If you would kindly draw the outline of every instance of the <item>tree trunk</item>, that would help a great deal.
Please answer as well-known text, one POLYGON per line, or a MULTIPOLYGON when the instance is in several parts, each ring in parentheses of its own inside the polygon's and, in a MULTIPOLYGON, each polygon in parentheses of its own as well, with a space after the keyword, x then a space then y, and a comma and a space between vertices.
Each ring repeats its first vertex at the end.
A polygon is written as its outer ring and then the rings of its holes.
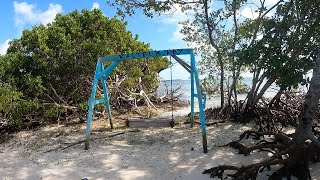
POLYGON ((247 98, 247 103, 246 108, 252 107, 251 106, 254 96, 254 94, 258 81, 258 79, 260 71, 255 71, 257 72, 254 72, 252 80, 252 85, 250 91, 249 90, 246 100, 247 98))
POLYGON ((281 96, 283 93, 282 89, 281 91, 280 89, 277 93, 272 99, 269 103, 269 107, 270 109, 273 105, 277 105, 280 101, 281 96))
POLYGON ((275 76, 274 78, 273 76, 269 78, 268 81, 267 81, 259 92, 260 93, 256 95, 253 100, 251 106, 250 104, 251 108, 252 108, 257 104, 262 97, 266 91, 272 84, 273 83, 275 82, 275 76))
POLYGON ((318 109, 318 107, 320 96, 320 53, 319 51, 313 70, 313 76, 311 80, 309 89, 305 97, 305 101, 300 115, 298 127, 297 127, 295 135, 292 141, 294 146, 295 145, 303 145, 305 144, 305 140, 310 139, 315 143, 320 144, 313 138, 312 127, 313 121, 318 109))
POLYGON ((220 88, 221 100, 220 98, 221 102, 221 109, 224 105, 224 66, 222 60, 223 59, 219 59, 220 71, 221 71, 220 78, 220 88))
POLYGON ((289 145, 288 150, 290 161, 288 165, 281 168, 278 172, 278 175, 281 171, 285 171, 286 176, 296 173, 298 175, 298 179, 308 180, 311 179, 310 173, 309 171, 308 164, 312 155, 311 155, 314 150, 310 150, 312 146, 308 143, 306 143, 306 140, 311 140, 313 144, 320 148, 320 142, 318 138, 313 134, 312 129, 314 118, 318 110, 320 95, 320 51, 317 56, 315 64, 313 70, 313 76, 310 83, 310 87, 305 97, 305 100, 300 114, 298 127, 296 129, 294 136, 289 145))
POLYGON ((232 77, 233 79, 231 85, 230 87, 229 85, 228 92, 228 103, 229 107, 231 105, 231 101, 232 93, 234 94, 234 102, 236 107, 238 107, 237 96, 237 90, 236 85, 238 77, 239 79, 240 73, 240 68, 238 68, 236 73, 235 69, 234 71, 233 69, 233 73, 232 77))
POLYGON ((221 73, 220 76, 220 82, 221 100, 221 107, 225 106, 224 105, 224 89, 223 85, 224 81, 224 64, 222 59, 222 55, 220 50, 219 47, 214 40, 213 35, 212 37, 213 29, 214 31, 216 25, 212 24, 211 19, 210 21, 209 15, 208 8, 209 10, 208 1, 209 0, 205 0, 203 1, 205 17, 206 21, 206 24, 208 32, 210 43, 214 49, 215 49, 218 56, 218 61, 220 68, 221 73))

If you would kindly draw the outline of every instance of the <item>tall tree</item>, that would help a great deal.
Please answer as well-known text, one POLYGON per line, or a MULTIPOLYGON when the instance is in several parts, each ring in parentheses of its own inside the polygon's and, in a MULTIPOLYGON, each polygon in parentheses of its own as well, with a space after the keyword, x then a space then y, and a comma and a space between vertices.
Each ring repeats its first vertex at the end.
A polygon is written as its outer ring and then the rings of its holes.
POLYGON ((250 28, 242 28, 242 25, 246 23, 246 19, 238 13, 243 7, 247 7, 250 3, 246 0, 227 0, 219 1, 203 0, 195 1, 183 0, 147 1, 143 0, 123 1, 117 0, 113 2, 109 2, 109 5, 116 6, 120 15, 130 15, 134 14, 136 8, 141 8, 146 15, 152 17, 156 14, 160 14, 179 7, 184 12, 190 15, 190 19, 182 23, 184 26, 181 32, 187 36, 184 39, 192 45, 202 55, 203 59, 201 63, 205 65, 201 68, 206 72, 206 67, 210 73, 215 65, 216 66, 220 75, 219 76, 221 99, 221 106, 224 106, 224 80, 231 75, 232 79, 228 96, 228 103, 229 105, 232 97, 237 101, 237 91, 236 87, 242 68, 244 64, 239 57, 236 52, 253 46, 257 40, 257 35, 259 34, 263 20, 267 18, 268 13, 276 8, 280 4, 284 1, 280 0, 268 9, 265 4, 265 0, 260 1, 260 4, 253 4, 258 7, 258 17, 254 20, 250 20, 252 27, 250 28), (243 32, 244 29, 250 32, 243 32))
MULTIPOLYGON (((300 84, 307 82, 302 76, 311 69, 312 59, 315 59, 316 53, 316 49, 319 45, 319 40, 320 36, 318 27, 319 21, 319 1, 311 1, 307 3, 299 0, 295 1, 291 0, 291 1, 283 3, 278 7, 274 17, 262 20, 260 32, 262 33, 262 38, 259 40, 254 42, 253 45, 242 51, 240 57, 244 64, 250 68, 253 73, 252 88, 248 95, 247 106, 253 108, 268 88, 275 82, 280 88, 279 94, 280 92, 296 87, 300 84)), ((250 26, 254 26, 252 21, 247 21, 243 28, 250 28, 250 26)), ((253 20, 258 21, 259 19, 253 20)))

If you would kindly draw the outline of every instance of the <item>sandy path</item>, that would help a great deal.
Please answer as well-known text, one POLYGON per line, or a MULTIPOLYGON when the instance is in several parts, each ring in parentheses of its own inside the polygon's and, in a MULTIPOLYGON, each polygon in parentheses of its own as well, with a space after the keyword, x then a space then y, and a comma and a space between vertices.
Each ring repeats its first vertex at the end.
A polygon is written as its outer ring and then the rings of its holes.
MULTIPOLYGON (((217 147, 237 138, 243 131, 250 129, 251 125, 245 126, 229 123, 225 123, 217 126, 208 127, 207 131, 208 135, 208 148, 209 152, 205 155, 202 151, 200 127, 192 128, 181 126, 173 128, 151 129, 142 129, 138 132, 130 132, 110 138, 105 138, 92 141, 90 149, 86 151, 83 144, 76 145, 62 151, 61 148, 66 146, 65 142, 74 142, 84 139, 85 125, 79 125, 70 127, 58 126, 46 127, 40 130, 33 132, 21 132, 15 135, 15 137, 9 141, 0 145, 0 179, 46 179, 50 180, 65 179, 80 179, 84 178, 91 179, 130 180, 161 179, 161 180, 180 179, 200 180, 209 179, 209 175, 202 175, 201 172, 206 168, 222 164, 246 165, 252 162, 256 162, 267 156, 266 154, 255 153, 246 157, 237 154, 234 149, 217 147), (44 153, 45 151, 57 148, 60 150, 44 153)), ((105 130, 98 125, 99 121, 94 121, 92 134, 91 138, 95 138, 102 137, 129 130, 130 129, 120 129, 111 131, 105 130)), ((313 179, 320 177, 319 164, 311 167, 313 179)), ((265 180, 261 176, 257 179, 265 180)))
MULTIPOLYGON (((64 127, 52 127, 22 136, 19 140, 13 140, 1 146, 1 150, 0 159, 2 159, 0 166, 0 173, 3 179, 79 179, 83 178, 94 179, 208 179, 208 175, 202 175, 201 173, 204 167, 209 167, 217 163, 221 162, 231 163, 234 159, 232 151, 228 152, 215 148, 211 143, 208 154, 203 154, 200 142, 199 129, 179 128, 145 129, 140 132, 129 133, 111 138, 96 140, 91 143, 91 148, 87 151, 83 150, 83 145, 77 145, 66 150, 44 153, 46 150, 54 148, 63 142, 73 142, 83 138, 83 130, 76 132, 72 131, 66 132, 60 129, 64 127), (194 150, 190 150, 193 146, 194 150)), ((214 134, 219 134, 224 129, 222 127, 209 135, 210 141, 214 140, 221 145, 222 139, 218 139, 214 134)), ((94 132, 91 138, 104 136, 116 133, 117 131, 112 132, 94 132)), ((230 124, 231 130, 236 130, 230 124)), ((244 130, 248 128, 240 128, 244 130)))

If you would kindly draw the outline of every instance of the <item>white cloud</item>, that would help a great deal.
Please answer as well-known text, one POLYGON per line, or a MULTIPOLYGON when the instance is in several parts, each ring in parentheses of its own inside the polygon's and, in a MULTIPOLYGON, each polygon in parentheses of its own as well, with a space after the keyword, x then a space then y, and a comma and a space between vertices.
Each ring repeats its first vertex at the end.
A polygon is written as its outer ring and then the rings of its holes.
POLYGON ((173 9, 167 14, 160 16, 158 19, 159 22, 170 28, 171 28, 173 25, 175 29, 171 36, 171 37, 169 40, 169 42, 178 43, 184 43, 182 39, 185 36, 180 32, 183 27, 179 22, 186 21, 184 20, 190 19, 190 15, 189 15, 182 11, 181 7, 179 5, 175 4, 173 9))
MULTIPOLYGON (((252 4, 250 5, 245 6, 244 8, 240 10, 240 15, 241 15, 246 18, 252 19, 256 19, 259 15, 259 13, 257 7, 259 6, 263 6, 261 5, 261 1, 257 0, 252 0, 252 4), (254 4, 256 5, 251 5, 254 4)), ((265 4, 266 9, 268 9, 272 7, 280 1, 278 0, 265 0, 264 6, 265 4)), ((271 17, 275 14, 276 8, 273 8, 271 11, 266 14, 266 17, 271 17)), ((284 0, 285 2, 289 0, 284 0)))
POLYGON ((169 42, 181 42, 184 37, 184 36, 180 31, 182 30, 183 26, 184 25, 178 24, 177 23, 175 31, 173 32, 172 36, 169 40, 169 42))
POLYGON ((9 46, 9 42, 12 40, 8 39, 4 42, 5 43, 0 44, 0 53, 1 55, 5 55, 7 50, 9 46))
POLYGON ((29 24, 33 25, 37 23, 48 24, 48 23, 53 21, 56 15, 57 14, 62 12, 62 6, 59 4, 54 4, 50 3, 48 8, 46 11, 42 11, 36 8, 36 5, 27 3, 28 2, 20 2, 14 1, 15 22, 16 26, 25 26, 23 25, 29 24))
POLYGON ((252 7, 246 7, 240 11, 240 14, 246 18, 252 19, 256 19, 259 15, 259 13, 255 11, 252 7))
POLYGON ((99 9, 100 8, 100 4, 96 2, 94 2, 92 7, 91 10, 95 9, 99 9))

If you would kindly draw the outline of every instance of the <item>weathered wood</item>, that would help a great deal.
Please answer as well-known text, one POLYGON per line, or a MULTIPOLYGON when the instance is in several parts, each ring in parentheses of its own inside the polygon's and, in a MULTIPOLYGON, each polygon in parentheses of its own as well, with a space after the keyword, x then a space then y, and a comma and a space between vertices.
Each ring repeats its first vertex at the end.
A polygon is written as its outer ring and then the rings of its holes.
POLYGON ((174 125, 174 121, 171 120, 173 119, 163 118, 150 118, 146 119, 142 118, 129 118, 127 121, 127 125, 128 127, 141 128, 158 127, 173 127, 174 125))

